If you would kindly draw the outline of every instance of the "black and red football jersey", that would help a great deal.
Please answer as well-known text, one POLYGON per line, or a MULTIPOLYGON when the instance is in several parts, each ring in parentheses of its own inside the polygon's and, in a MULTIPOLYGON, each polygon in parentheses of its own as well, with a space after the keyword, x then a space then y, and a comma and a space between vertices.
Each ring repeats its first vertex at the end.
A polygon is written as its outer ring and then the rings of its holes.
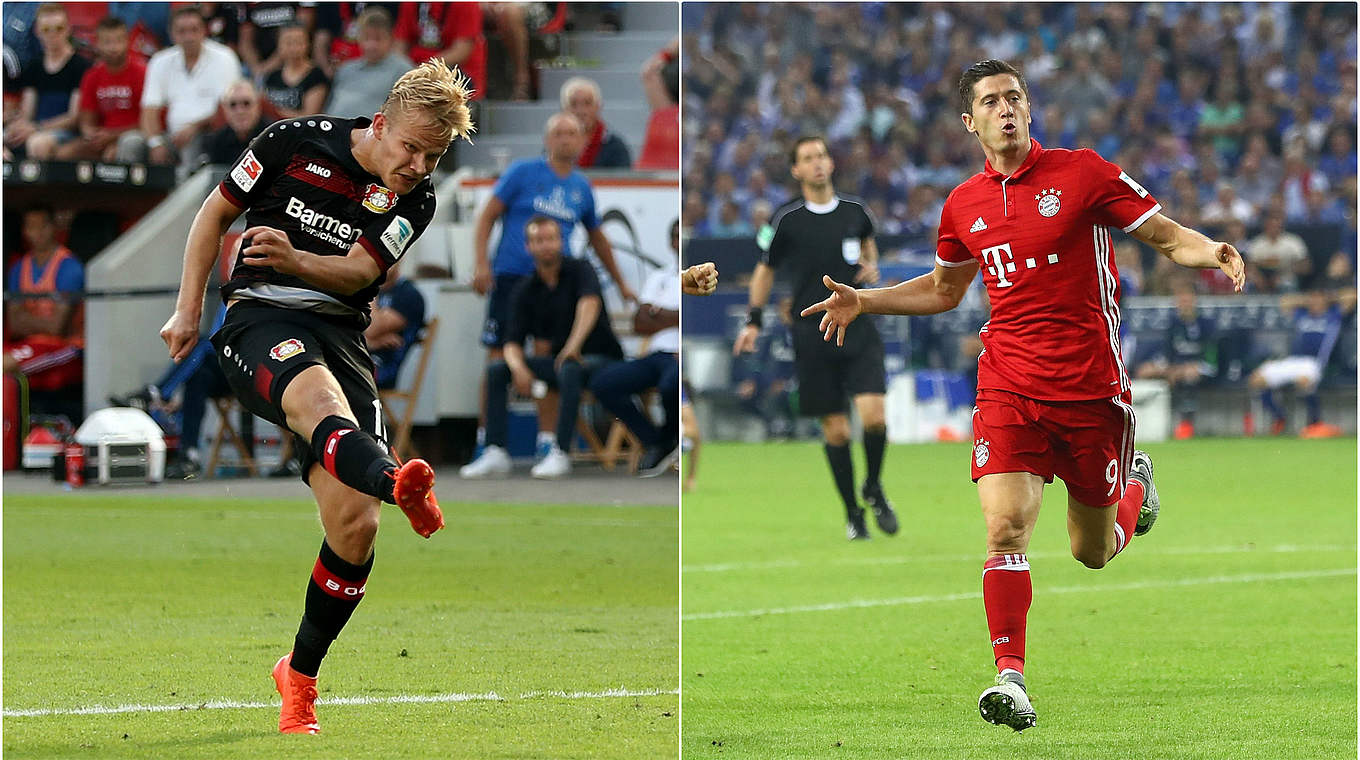
POLYGON ((247 227, 266 226, 285 231, 294 247, 318 255, 346 256, 357 242, 376 260, 382 273, 372 284, 351 295, 324 290, 291 275, 280 274, 271 268, 245 265, 239 252, 230 279, 222 286, 222 299, 252 299, 287 307, 355 317, 367 324, 370 304, 390 267, 396 263, 428 226, 436 208, 433 187, 428 177, 403 196, 383 186, 380 178, 362 169, 351 150, 351 131, 368 127, 371 119, 317 115, 277 121, 253 140, 218 187, 230 202, 245 209, 247 227))

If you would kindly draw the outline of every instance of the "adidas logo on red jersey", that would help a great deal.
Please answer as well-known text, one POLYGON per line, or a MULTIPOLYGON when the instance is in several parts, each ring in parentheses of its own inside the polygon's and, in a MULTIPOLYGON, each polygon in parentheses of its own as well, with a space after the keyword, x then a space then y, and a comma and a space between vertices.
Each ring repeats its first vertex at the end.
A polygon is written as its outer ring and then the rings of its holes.
POLYGON ((976 233, 987 229, 987 226, 980 215, 969 229, 969 233, 976 233))

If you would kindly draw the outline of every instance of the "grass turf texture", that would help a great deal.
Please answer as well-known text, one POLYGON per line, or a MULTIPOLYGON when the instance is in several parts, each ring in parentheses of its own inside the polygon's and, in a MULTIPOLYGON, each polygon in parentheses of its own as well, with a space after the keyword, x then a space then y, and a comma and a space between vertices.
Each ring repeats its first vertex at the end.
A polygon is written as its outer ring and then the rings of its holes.
POLYGON ((278 707, 15 717, 8 711, 91 706, 200 704, 212 700, 278 704, 269 668, 291 645, 321 535, 313 504, 206 499, 138 499, 92 490, 4 499, 4 754, 6 758, 568 758, 675 757, 678 744, 677 516, 674 508, 449 504, 443 507, 448 527, 426 542, 414 535, 397 509, 387 506, 367 595, 321 669, 320 698, 379 699, 377 704, 318 705, 321 736, 277 735, 278 707), (491 693, 501 697, 437 703, 380 702, 401 696, 491 693), (654 694, 565 698, 547 692, 602 694, 614 688, 654 694))
POLYGON ((980 584, 985 534, 965 445, 892 446, 886 458, 885 487, 901 518, 902 533, 865 542, 850 543, 820 444, 705 445, 698 487, 684 496, 682 590, 682 753, 690 758, 1062 758, 1327 759, 1356 757, 1356 440, 1203 440, 1149 445, 1163 508, 1155 528, 1099 572, 1071 559, 1065 527, 1066 493, 1059 480, 1048 489, 1029 555, 1035 592, 1029 619, 1026 677, 1040 724, 1020 735, 981 720, 976 699, 994 676, 980 584))

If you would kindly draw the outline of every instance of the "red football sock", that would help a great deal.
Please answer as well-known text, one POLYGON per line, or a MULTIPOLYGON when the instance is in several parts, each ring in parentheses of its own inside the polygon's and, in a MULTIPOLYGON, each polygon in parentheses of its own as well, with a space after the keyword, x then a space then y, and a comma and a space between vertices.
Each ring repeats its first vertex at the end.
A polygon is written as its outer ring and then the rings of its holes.
POLYGON ((1006 668, 1011 668, 1023 673, 1027 613, 1032 600, 1032 588, 1028 563, 1024 554, 1006 554, 988 558, 984 564, 983 575, 983 599, 998 672, 1006 668))
POLYGON ((1146 490, 1139 481, 1131 479, 1126 484, 1124 495, 1118 503, 1115 528, 1116 556, 1130 543, 1134 536, 1134 531, 1146 490))

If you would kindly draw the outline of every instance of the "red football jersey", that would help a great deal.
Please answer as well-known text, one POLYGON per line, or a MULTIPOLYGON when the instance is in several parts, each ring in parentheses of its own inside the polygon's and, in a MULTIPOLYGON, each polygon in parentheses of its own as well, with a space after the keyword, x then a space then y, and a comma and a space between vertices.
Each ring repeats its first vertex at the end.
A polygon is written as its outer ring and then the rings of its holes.
POLYGON ((1129 379, 1120 354, 1120 288, 1109 227, 1132 231, 1162 209, 1159 203, 1135 180, 1091 150, 1044 149, 1035 140, 1023 165, 1007 178, 990 166, 952 190, 941 212, 936 263, 948 267, 979 261, 991 304, 991 318, 981 331, 983 351, 979 359, 978 388, 1005 390, 1039 400, 1082 400, 1113 397, 1129 389, 1129 379))

